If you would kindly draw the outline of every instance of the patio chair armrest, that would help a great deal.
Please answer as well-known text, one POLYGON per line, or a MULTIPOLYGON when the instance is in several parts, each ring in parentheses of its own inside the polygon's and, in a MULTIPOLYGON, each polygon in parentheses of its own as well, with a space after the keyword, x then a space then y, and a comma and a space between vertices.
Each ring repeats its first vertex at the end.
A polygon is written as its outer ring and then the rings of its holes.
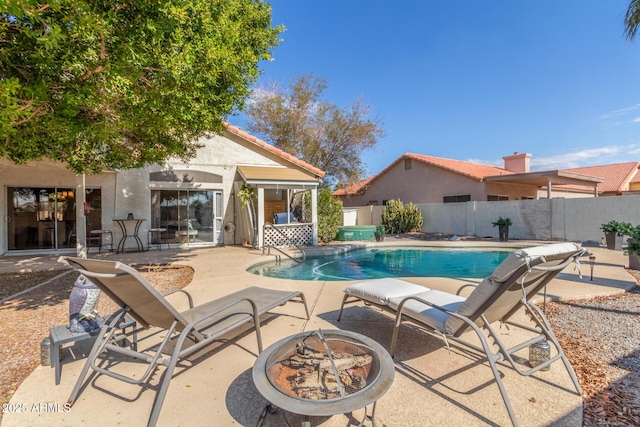
POLYGON ((188 299, 189 304, 189 308, 193 308, 194 307, 193 303, 193 299, 190 293, 187 291, 183 289, 174 289, 176 290, 171 290, 163 293, 161 294, 164 298, 165 297, 172 294, 180 292, 186 295, 188 299))
POLYGON ((422 298, 415 296, 409 296, 404 298, 398 306, 396 318, 396 322, 401 318, 405 303, 410 300, 414 300, 424 304, 447 314, 462 320, 473 328, 477 333, 481 333, 481 332, 477 325, 471 319, 456 312, 437 305, 422 298))
POLYGON ((468 287, 472 287, 473 289, 477 288, 478 284, 479 283, 469 283, 464 285, 463 285, 456 291, 456 295, 461 295, 461 291, 466 288, 468 287))

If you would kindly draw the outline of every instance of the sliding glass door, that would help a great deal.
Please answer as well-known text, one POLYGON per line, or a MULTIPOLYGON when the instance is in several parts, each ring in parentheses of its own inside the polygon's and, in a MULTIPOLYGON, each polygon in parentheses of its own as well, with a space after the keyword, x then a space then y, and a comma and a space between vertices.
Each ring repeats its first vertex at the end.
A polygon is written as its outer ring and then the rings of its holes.
MULTIPOLYGON (((53 187, 8 187, 7 192, 8 250, 60 249, 76 247, 76 201, 75 188, 53 187)), ((101 216, 101 193, 99 189, 87 190, 87 211, 88 230, 95 228, 100 228, 101 216)))
POLYGON ((222 225, 222 191, 204 190, 191 191, 185 190, 153 190, 151 195, 152 205, 152 220, 153 227, 167 229, 165 237, 169 243, 208 243, 223 244, 221 231, 222 225))

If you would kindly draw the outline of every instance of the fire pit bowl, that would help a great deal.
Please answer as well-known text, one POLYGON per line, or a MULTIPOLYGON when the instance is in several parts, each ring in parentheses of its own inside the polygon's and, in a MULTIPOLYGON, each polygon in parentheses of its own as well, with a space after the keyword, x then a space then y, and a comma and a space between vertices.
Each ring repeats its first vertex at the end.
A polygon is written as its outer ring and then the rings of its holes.
POLYGON ((266 348, 257 359, 253 368, 253 379, 257 389, 271 404, 293 413, 311 416, 328 416, 351 412, 376 402, 391 386, 395 373, 395 366, 389 354, 380 344, 365 336, 350 331, 332 330, 322 330, 300 333, 283 339, 266 348))

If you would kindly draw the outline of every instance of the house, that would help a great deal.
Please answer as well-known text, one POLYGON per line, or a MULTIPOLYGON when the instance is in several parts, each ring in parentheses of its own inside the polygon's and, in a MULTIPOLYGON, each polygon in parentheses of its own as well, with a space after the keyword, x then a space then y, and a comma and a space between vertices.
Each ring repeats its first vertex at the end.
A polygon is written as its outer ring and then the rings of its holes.
POLYGON ((286 214, 284 223, 275 226, 282 233, 295 238, 300 244, 317 244, 317 188, 324 174, 321 170, 276 148, 232 125, 226 123, 224 133, 199 140, 203 146, 189 162, 172 158, 161 165, 151 165, 145 168, 119 171, 106 170, 100 175, 75 175, 63 164, 48 160, 16 166, 4 158, 0 173, 4 189, 0 204, 6 220, 0 223, 1 254, 22 254, 32 252, 85 251, 87 238, 91 241, 95 230, 109 230, 115 247, 122 242, 125 249, 147 248, 148 238, 162 239, 171 245, 190 247, 254 243, 258 246, 273 244, 265 230, 270 230, 275 213, 283 213, 300 204, 304 192, 311 192, 311 210, 294 221, 286 214), (242 186, 256 189, 257 199, 256 218, 250 217, 246 208, 242 208, 237 193, 242 186), (120 231, 115 220, 128 219, 119 223, 129 227, 120 231), (147 231, 151 229, 162 230, 155 237, 147 231))
POLYGON ((599 185, 605 182, 605 178, 576 170, 559 170, 536 172, 530 172, 530 153, 517 153, 503 157, 504 167, 500 167, 418 154, 405 153, 379 173, 355 184, 336 190, 333 194, 341 198, 345 207, 373 205, 384 205, 389 199, 399 199, 405 203, 411 202, 415 204, 481 201, 520 200, 559 197, 592 197, 600 194, 599 185))
POLYGON ((578 168, 566 169, 568 172, 603 178, 604 182, 598 186, 598 194, 603 196, 612 195, 622 195, 629 194, 640 191, 640 162, 627 162, 623 163, 578 168))

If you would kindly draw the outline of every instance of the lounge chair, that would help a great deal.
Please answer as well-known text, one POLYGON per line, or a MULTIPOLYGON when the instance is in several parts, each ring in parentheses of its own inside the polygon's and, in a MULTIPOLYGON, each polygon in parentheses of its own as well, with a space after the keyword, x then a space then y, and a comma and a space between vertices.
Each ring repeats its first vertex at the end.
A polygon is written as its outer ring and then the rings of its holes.
POLYGON ((467 298, 427 288, 414 284, 395 279, 382 279, 360 282, 346 288, 338 319, 340 320, 345 304, 361 301, 395 313, 396 317, 391 344, 390 353, 394 354, 399 328, 403 319, 419 324, 443 338, 448 347, 449 340, 458 342, 486 355, 509 415, 514 426, 519 425, 497 368, 496 361, 505 360, 521 375, 528 376, 551 365, 555 361, 562 360, 578 394, 581 395, 581 388, 576 376, 543 312, 528 301, 546 286, 560 271, 574 261, 579 269, 579 259, 586 251, 578 245, 571 243, 561 243, 518 250, 506 258, 496 269, 492 275, 485 278, 467 298), (514 353, 546 339, 555 349, 555 354, 546 361, 532 368, 524 369, 514 361, 514 353), (506 347, 490 324, 498 321, 533 332, 538 335, 510 348, 506 347), (535 326, 516 323, 508 319, 523 307, 535 326), (480 339, 481 347, 462 339, 461 334, 472 329, 480 339), (481 328, 485 329, 497 346, 497 352, 493 349, 481 328))
POLYGON ((179 360, 210 344, 221 336, 249 322, 254 321, 257 338, 258 351, 262 353, 262 345, 259 316, 276 307, 291 301, 304 303, 307 320, 309 313, 303 293, 250 287, 195 307, 189 292, 179 290, 161 294, 153 287, 133 268, 120 262, 61 257, 60 261, 65 262, 89 278, 93 283, 122 308, 102 328, 70 396, 68 403, 73 406, 90 368, 99 373, 133 384, 139 384, 147 379, 157 366, 164 365, 166 369, 148 422, 149 427, 156 424, 173 372, 179 360), (160 344, 144 352, 129 349, 119 345, 128 337, 115 333, 120 331, 118 326, 127 314, 134 318, 140 327, 165 329, 164 338, 160 344), (144 374, 136 377, 128 377, 100 365, 101 354, 108 352, 118 353, 149 363, 144 374), (182 292, 187 296, 190 309, 179 312, 163 297, 173 292, 182 292), (171 356, 163 356, 163 350, 171 356))

